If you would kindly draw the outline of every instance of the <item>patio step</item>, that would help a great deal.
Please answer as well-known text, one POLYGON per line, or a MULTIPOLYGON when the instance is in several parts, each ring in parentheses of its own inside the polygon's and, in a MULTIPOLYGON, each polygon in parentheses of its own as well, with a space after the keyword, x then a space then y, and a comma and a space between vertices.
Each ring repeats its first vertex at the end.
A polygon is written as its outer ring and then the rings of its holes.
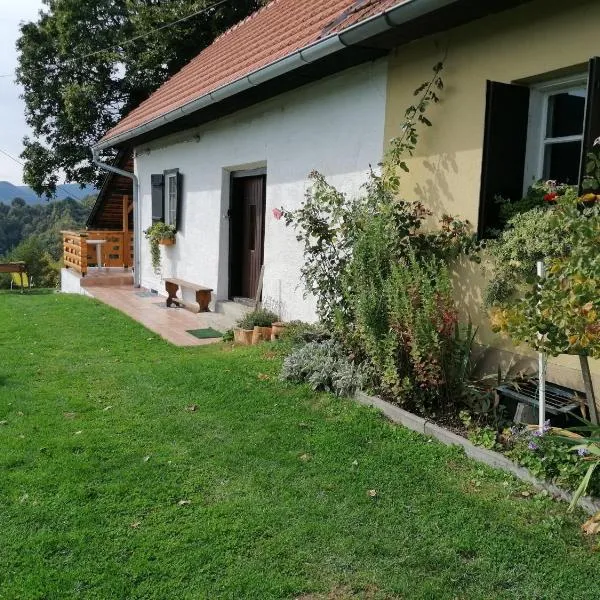
POLYGON ((117 286, 133 286, 133 273, 120 271, 119 272, 89 273, 80 279, 80 286, 86 288, 94 287, 117 286))
POLYGON ((254 308, 245 303, 234 301, 218 301, 215 308, 215 312, 222 314, 230 319, 233 323, 242 318, 254 308))

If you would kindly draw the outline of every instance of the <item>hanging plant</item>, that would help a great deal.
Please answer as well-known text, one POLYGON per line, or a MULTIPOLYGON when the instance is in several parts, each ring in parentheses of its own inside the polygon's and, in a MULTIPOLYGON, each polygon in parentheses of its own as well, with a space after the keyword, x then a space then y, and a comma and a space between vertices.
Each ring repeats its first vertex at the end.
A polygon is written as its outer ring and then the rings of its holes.
POLYGON ((168 225, 161 221, 157 221, 151 225, 148 229, 144 231, 145 236, 149 241, 150 245, 151 257, 153 269, 156 274, 159 274, 161 260, 160 245, 165 243, 167 241, 171 244, 175 242, 176 228, 172 225, 168 225))

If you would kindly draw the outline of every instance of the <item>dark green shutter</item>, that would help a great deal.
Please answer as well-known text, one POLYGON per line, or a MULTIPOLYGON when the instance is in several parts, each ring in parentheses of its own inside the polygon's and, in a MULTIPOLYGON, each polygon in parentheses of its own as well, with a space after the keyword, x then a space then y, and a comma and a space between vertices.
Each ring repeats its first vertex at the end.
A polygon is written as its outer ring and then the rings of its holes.
POLYGON ((179 231, 183 222, 183 212, 182 214, 183 206, 183 176, 179 171, 177 174, 177 207, 175 223, 175 227, 177 231, 179 231))
POLYGON ((494 199, 497 195, 514 200, 521 199, 523 191, 528 122, 530 89, 524 86, 488 81, 487 86, 484 141, 483 150, 478 232, 480 237, 484 237, 489 229, 496 227, 498 223, 499 211, 494 199))

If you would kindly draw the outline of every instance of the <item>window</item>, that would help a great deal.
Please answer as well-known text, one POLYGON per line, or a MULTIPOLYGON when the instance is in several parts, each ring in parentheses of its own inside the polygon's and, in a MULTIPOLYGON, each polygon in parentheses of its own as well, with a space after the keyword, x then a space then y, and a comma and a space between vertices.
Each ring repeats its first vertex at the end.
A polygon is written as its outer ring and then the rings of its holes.
POLYGON ((152 209, 152 218, 153 222, 162 221, 179 229, 179 225, 181 221, 181 210, 182 176, 178 169, 165 170, 162 174, 155 174, 151 175, 152 209))
POLYGON ((591 151, 594 140, 600 136, 600 57, 589 60, 588 72, 573 76, 530 86, 488 81, 487 86, 478 231, 481 238, 502 226, 497 196, 518 201, 533 182, 542 179, 577 185, 581 184, 586 153, 591 151))
POLYGON ((584 127, 587 89, 587 74, 579 77, 544 84, 531 89, 530 104, 524 191, 535 181, 542 179, 577 185, 580 173, 584 127))
POLYGON ((178 194, 178 175, 177 171, 167 171, 165 174, 165 223, 171 225, 177 225, 178 194))

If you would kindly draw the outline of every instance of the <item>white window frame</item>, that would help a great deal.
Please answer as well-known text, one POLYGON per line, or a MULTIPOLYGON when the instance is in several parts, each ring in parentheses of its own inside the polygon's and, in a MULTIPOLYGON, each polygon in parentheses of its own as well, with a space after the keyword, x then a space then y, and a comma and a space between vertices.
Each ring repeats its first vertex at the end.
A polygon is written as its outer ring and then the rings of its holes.
POLYGON ((587 85, 588 77, 587 72, 531 86, 525 170, 523 190, 524 194, 531 185, 543 177, 546 145, 554 143, 563 143, 575 141, 583 141, 583 126, 581 135, 568 136, 559 138, 545 138, 547 122, 549 101, 550 96, 559 92, 565 92, 585 89, 587 95, 587 85))
POLYGON ((164 172, 165 205, 164 223, 168 225, 173 225, 177 222, 178 198, 179 191, 178 188, 178 170, 173 170, 164 172), (174 182, 174 195, 171 194, 171 182, 174 182))

